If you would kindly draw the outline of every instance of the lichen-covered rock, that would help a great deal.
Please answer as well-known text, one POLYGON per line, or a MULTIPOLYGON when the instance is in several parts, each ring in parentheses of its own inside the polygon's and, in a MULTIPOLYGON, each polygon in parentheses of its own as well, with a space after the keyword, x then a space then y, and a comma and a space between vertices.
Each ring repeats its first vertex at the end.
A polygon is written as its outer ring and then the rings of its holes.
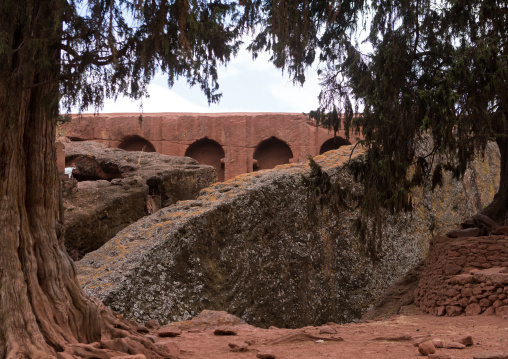
MULTIPOLYGON (((351 227, 351 221, 358 216, 355 211, 335 210, 324 201, 322 207, 302 184, 302 177, 309 174, 309 165, 299 163, 239 176, 224 183, 215 184, 204 190, 196 200, 179 202, 126 228, 100 249, 87 255, 78 264, 78 277, 87 292, 100 298, 104 303, 128 318, 144 321, 151 319, 167 322, 188 319, 204 309, 224 310, 258 326, 299 327, 311 324, 318 325, 328 322, 346 322, 360 317, 385 288, 420 261, 427 251, 429 240, 437 230, 445 232, 458 225, 464 216, 474 213, 491 200, 496 183, 478 185, 479 181, 449 182, 432 194, 428 188, 415 192, 416 211, 387 217, 382 242, 376 254, 380 260, 374 262, 361 249, 361 244, 351 227), (453 209, 461 213, 448 216, 449 222, 442 222, 442 211, 453 209)), ((344 181, 354 186, 352 179, 343 171, 336 171, 350 158, 352 147, 346 147, 317 156, 316 160, 335 181, 344 181)), ((477 162, 475 171, 489 174, 497 158, 493 155, 482 162, 477 162)), ((362 155, 357 149, 352 158, 362 155)))
POLYGON ((66 230, 65 243, 68 250, 74 258, 79 258, 86 253, 98 248, 122 229, 146 215, 180 200, 196 198, 200 190, 216 181, 216 172, 213 167, 201 165, 191 158, 167 156, 156 153, 132 152, 108 148, 96 142, 71 142, 65 144, 67 167, 74 167, 73 176, 79 179, 63 180, 63 199, 65 209, 64 224, 66 230))

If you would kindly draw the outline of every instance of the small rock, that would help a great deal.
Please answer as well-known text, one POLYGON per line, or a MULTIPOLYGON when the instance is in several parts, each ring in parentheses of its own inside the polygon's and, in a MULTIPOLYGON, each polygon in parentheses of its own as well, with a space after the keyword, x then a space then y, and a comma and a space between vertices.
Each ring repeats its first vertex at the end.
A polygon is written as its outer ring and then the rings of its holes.
POLYGON ((466 345, 456 342, 447 342, 449 343, 444 343, 443 348, 448 349, 462 349, 466 348, 466 345))
MULTIPOLYGON (((410 341, 414 339, 408 334, 402 334, 404 335, 400 335, 381 337, 377 337, 372 340, 385 341, 410 341)), ((426 341, 427 340, 422 340, 419 344, 422 342, 426 341)))
POLYGON ((427 356, 430 354, 431 354, 435 353, 435 348, 432 342, 433 341, 427 341, 420 344, 419 343, 418 350, 422 355, 427 356))
POLYGON ((148 335, 145 335, 145 337, 154 343, 156 342, 156 337, 150 334, 146 334, 148 335))
POLYGON ((433 339, 432 342, 436 349, 437 348, 443 348, 443 342, 439 339, 433 339))
POLYGON ((506 315, 508 315, 508 305, 504 305, 504 306, 499 307, 495 309, 495 312, 497 316, 501 316, 502 317, 506 315))
POLYGON ((498 299, 498 300, 495 301, 492 306, 494 309, 499 307, 503 306, 503 302, 502 301, 498 299))
POLYGON ((319 334, 335 334, 338 332, 335 329, 327 325, 324 325, 319 328, 319 334))
POLYGON ((459 306, 447 306, 446 308, 446 312, 447 316, 454 317, 452 316, 457 316, 461 314, 462 314, 463 308, 459 306))
POLYGON ((146 322, 145 323, 145 327, 148 327, 146 328, 156 330, 160 328, 160 325, 158 321, 156 320, 150 320, 146 322))
POLYGON ((320 339, 315 341, 317 343, 324 343, 324 340, 320 339))
POLYGON ((276 357, 274 353, 270 351, 262 351, 257 354, 256 357, 260 359, 276 359, 276 357))
POLYGON ((495 315, 495 309, 491 307, 487 308, 486 308, 484 312, 483 311, 482 315, 495 315))
POLYGON ((481 352, 483 353, 475 354, 473 357, 473 359, 504 359, 505 357, 503 353, 504 352, 481 352))
POLYGON ((479 315, 482 311, 482 310, 481 306, 477 303, 473 303, 471 304, 470 304, 466 307, 465 312, 466 316, 472 316, 479 315))
POLYGON ((471 346, 473 345, 473 341, 472 336, 468 335, 456 339, 455 342, 461 343, 462 344, 466 346, 471 346))
POLYGON ((427 336, 427 337, 420 338, 416 340, 413 344, 416 348, 417 347, 422 343, 430 340, 430 337, 427 336))
POLYGON ((486 298, 482 298, 482 300, 481 298, 478 304, 483 307, 486 308, 486 307, 490 307, 492 304, 492 302, 486 298))
POLYGON ((162 343, 156 343, 154 344, 156 348, 164 353, 169 356, 173 356, 175 357, 179 355, 180 351, 179 347, 176 343, 168 342, 164 342, 162 343))
POLYGON ((437 353, 435 354, 429 354, 428 358, 431 359, 453 359, 454 357, 454 356, 450 354, 437 353))
POLYGON ((215 335, 226 336, 224 335, 232 336, 237 335, 237 331, 231 327, 219 327, 214 330, 214 335, 215 335))
POLYGON ((172 327, 165 327, 160 329, 159 328, 158 335, 160 337, 176 337, 182 334, 182 332, 180 329, 172 327))
POLYGON ((246 352, 250 349, 248 349, 248 344, 246 343, 228 343, 228 347, 229 346, 231 351, 234 352, 246 352))
POLYGON ((139 333, 149 333, 149 329, 145 326, 141 325, 139 325, 136 327, 136 331, 139 333))
POLYGON ((146 359, 146 356, 143 354, 137 354, 135 355, 124 355, 111 357, 110 359, 146 359))
POLYGON ((439 306, 437 309, 437 316, 444 316, 446 313, 446 308, 443 306, 439 306))

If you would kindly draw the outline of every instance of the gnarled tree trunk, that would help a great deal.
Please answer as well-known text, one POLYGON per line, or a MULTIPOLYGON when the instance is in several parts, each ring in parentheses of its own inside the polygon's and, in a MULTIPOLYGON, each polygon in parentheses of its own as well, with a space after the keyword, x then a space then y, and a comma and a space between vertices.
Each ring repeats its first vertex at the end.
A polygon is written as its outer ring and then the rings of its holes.
POLYGON ((63 1, 0 1, 0 254, 0 358, 64 358, 79 357, 108 358, 116 355, 142 353, 148 358, 170 357, 156 349, 149 340, 137 334, 133 325, 106 308, 97 300, 86 295, 77 283, 75 266, 65 250, 63 242, 62 207, 60 203, 59 182, 56 166, 55 131, 59 97, 60 49, 63 1))

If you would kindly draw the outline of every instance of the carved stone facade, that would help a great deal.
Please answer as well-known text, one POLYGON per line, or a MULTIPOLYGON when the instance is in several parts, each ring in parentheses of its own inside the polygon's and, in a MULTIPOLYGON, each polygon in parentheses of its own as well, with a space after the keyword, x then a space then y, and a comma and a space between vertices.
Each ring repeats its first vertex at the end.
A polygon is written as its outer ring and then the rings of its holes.
POLYGON ((212 165, 217 169, 219 182, 241 174, 274 167, 281 164, 306 161, 309 156, 313 156, 352 143, 346 139, 343 131, 337 133, 338 138, 334 138, 333 132, 318 127, 303 114, 287 113, 228 113, 206 114, 177 113, 143 114, 142 119, 138 114, 110 114, 73 116, 72 121, 63 126, 66 136, 74 141, 91 140, 116 148, 135 151, 156 152, 168 155, 192 157, 202 164, 212 165))

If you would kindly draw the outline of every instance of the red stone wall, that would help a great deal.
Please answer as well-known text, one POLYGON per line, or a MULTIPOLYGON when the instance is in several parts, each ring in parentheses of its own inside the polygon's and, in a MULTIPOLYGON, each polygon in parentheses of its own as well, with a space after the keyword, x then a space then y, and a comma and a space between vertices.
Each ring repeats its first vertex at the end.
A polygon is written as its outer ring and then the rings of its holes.
MULTIPOLYGON (((306 161, 308 157, 318 155, 323 144, 334 136, 332 132, 317 127, 302 114, 286 113, 229 113, 207 114, 175 113, 160 113, 156 114, 144 114, 141 121, 138 114, 110 114, 73 116, 72 122, 63 125, 66 135, 72 140, 93 140, 111 147, 118 147, 124 145, 124 141, 138 136, 142 139, 150 142, 156 152, 169 155, 184 156, 190 145, 205 138, 214 141, 223 148, 225 155, 218 169, 223 171, 225 180, 246 172, 252 172, 255 165, 254 154, 259 145, 264 141, 274 138, 283 142, 289 147, 293 156, 288 162, 306 161)), ((340 144, 348 144, 343 133, 336 134, 344 139, 340 144)), ((128 146, 135 146, 131 142, 128 146)))
POLYGON ((460 315, 497 314, 503 316, 508 315, 508 236, 489 236, 451 239, 446 237, 437 237, 432 240, 429 252, 419 284, 415 292, 415 303, 422 309, 430 314, 453 316, 460 315))

